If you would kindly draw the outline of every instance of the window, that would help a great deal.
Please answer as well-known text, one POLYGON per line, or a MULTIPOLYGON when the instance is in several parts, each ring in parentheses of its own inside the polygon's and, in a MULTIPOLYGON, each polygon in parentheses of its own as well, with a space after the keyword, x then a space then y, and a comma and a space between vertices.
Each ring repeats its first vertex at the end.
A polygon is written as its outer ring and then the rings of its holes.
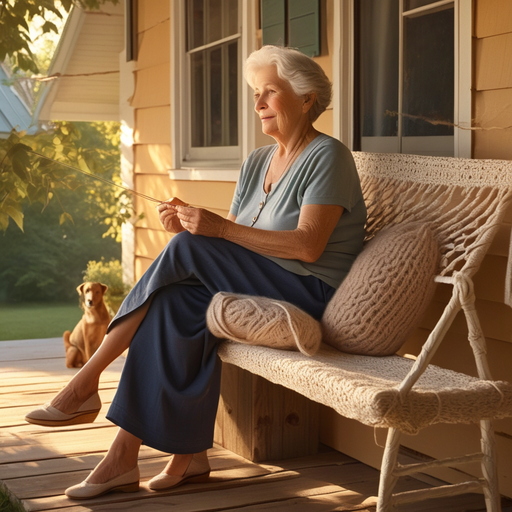
POLYGON ((288 46, 296 48, 311 57, 320 55, 320 21, 319 0, 261 0, 260 6, 261 14, 262 40, 263 44, 271 44, 288 46))
POLYGON ((177 47, 182 49, 178 56, 179 64, 172 77, 173 99, 172 104, 179 108, 174 118, 173 150, 178 157, 175 162, 176 168, 198 167, 225 168, 239 165, 240 157, 240 118, 241 48, 241 29, 239 0, 179 0, 178 17, 184 23, 175 25, 177 47))
MULTIPOLYGON (((355 0, 354 9, 354 149, 377 152, 399 152, 415 154, 451 156, 470 156, 470 137, 461 134, 459 127, 462 119, 470 120, 470 71, 461 74, 460 69, 464 54, 471 51, 470 31, 467 47, 461 44, 459 0, 355 0), (461 85, 461 77, 467 81, 461 85)), ((462 32, 467 36, 470 24, 462 32)))

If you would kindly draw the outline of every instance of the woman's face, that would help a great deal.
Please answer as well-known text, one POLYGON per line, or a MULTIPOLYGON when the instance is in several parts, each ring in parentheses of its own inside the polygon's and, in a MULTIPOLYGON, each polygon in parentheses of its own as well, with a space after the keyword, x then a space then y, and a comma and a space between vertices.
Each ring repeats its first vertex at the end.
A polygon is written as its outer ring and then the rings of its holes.
POLYGON ((295 132, 302 129, 305 123, 309 123, 309 117, 307 113, 309 109, 305 108, 305 98, 297 96, 289 84, 278 76, 276 67, 272 65, 259 70, 254 77, 254 91, 255 111, 259 116, 262 123, 262 132, 285 144, 295 132))

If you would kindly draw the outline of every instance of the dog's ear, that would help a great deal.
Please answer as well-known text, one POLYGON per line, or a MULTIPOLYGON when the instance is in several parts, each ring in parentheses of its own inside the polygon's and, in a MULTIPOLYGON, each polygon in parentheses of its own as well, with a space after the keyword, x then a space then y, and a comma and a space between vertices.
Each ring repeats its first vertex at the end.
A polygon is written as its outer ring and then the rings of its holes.
POLYGON ((100 285, 103 293, 104 295, 107 290, 108 290, 108 286, 104 284, 100 283, 100 285))
POLYGON ((83 283, 77 287, 77 291, 79 295, 82 295, 83 293, 83 289, 86 283, 83 283))

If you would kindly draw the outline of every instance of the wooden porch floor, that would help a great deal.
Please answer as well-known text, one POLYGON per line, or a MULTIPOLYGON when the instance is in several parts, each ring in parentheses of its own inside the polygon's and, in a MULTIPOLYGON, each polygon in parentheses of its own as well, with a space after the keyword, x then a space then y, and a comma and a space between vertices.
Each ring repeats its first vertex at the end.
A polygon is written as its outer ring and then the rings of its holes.
MULTIPOLYGON (((356 506, 377 492, 379 472, 338 452, 325 448, 318 455, 283 461, 255 464, 217 446, 209 451, 212 474, 208 483, 184 485, 173 491, 156 493, 147 489, 146 482, 163 468, 169 456, 144 446, 140 454, 141 488, 136 494, 110 494, 93 500, 71 501, 63 493, 65 488, 81 481, 102 458, 117 430, 104 417, 114 393, 124 360, 119 357, 102 376, 100 392, 105 407, 94 424, 53 429, 26 424, 23 419, 29 410, 50 400, 75 372, 65 367, 62 339, 56 339, 0 342, 0 482, 31 511, 63 511, 67 512, 133 510, 148 512, 170 510, 182 512, 217 511, 273 511, 280 512, 360 510, 374 512, 375 507, 356 506)), ((400 511, 428 512, 485 511, 482 495, 469 494, 400 507, 400 511)), ((402 490, 426 485, 409 478, 399 483, 402 490)))

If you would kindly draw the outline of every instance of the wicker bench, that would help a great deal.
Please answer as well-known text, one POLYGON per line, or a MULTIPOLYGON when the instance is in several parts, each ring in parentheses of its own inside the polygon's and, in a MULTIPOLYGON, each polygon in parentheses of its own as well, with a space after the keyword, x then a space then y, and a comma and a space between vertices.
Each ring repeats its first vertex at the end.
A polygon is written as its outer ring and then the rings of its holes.
MULTIPOLYGON (((292 390, 314 401, 332 408, 340 414, 369 426, 389 428, 382 462, 377 504, 377 512, 391 512, 396 504, 483 490, 488 512, 501 511, 497 474, 496 454, 492 420, 512 415, 512 386, 509 382, 493 381, 487 364, 485 340, 476 312, 472 278, 477 271, 497 231, 512 198, 512 162, 473 160, 405 155, 354 153, 368 209, 367 239, 373 238, 383 227, 405 222, 424 221, 433 222, 442 257, 436 281, 453 285, 452 296, 416 360, 395 356, 379 358, 346 354, 324 345, 313 358, 298 353, 225 341, 218 350, 222 361, 292 390), (434 423, 480 423, 482 452, 461 457, 405 466, 397 463, 401 433, 414 433, 434 423), (469 331, 468 340, 475 356, 479 379, 428 364, 460 309, 464 312, 469 331), (431 489, 392 494, 398 477, 445 465, 451 466, 480 461, 484 478, 431 489)), ((505 303, 511 304, 510 279, 512 275, 509 262, 505 303)))

